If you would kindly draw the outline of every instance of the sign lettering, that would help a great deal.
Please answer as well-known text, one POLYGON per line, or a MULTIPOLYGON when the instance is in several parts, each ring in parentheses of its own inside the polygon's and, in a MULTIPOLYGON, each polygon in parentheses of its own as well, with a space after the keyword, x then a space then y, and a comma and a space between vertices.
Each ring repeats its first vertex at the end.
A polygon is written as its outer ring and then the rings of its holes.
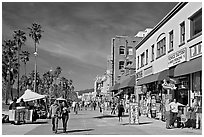
POLYGON ((168 56, 168 67, 170 67, 176 65, 185 61, 186 61, 187 52, 185 51, 187 51, 186 48, 186 47, 168 56))

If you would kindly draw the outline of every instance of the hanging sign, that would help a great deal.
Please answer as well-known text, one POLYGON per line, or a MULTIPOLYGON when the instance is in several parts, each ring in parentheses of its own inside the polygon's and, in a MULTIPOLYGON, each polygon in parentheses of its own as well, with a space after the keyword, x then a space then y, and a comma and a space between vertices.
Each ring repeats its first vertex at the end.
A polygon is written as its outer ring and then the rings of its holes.
POLYGON ((163 88, 166 89, 170 89, 175 90, 177 87, 176 88, 175 84, 169 83, 168 84, 164 78, 163 82, 164 82, 162 85, 163 88))

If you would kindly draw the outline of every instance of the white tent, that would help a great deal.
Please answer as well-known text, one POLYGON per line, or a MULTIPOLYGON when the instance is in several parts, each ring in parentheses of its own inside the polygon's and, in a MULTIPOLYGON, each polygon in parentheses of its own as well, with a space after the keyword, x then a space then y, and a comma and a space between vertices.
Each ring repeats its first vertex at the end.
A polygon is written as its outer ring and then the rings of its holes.
POLYGON ((18 104, 23 97, 23 99, 26 103, 27 101, 31 101, 44 98, 47 96, 45 95, 41 95, 32 91, 29 89, 27 89, 24 93, 17 101, 18 104))
POLYGON ((66 101, 67 100, 61 97, 57 98, 56 100, 66 101))

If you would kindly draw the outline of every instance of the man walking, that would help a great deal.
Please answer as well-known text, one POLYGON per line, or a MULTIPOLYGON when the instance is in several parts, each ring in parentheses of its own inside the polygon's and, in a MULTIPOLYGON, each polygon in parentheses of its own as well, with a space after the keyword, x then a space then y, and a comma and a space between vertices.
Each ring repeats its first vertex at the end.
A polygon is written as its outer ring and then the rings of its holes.
POLYGON ((178 112, 178 108, 179 104, 177 102, 175 98, 172 103, 171 101, 170 105, 169 103, 172 113, 172 117, 171 124, 170 125, 174 127, 174 124, 177 119, 177 125, 178 123, 177 116, 178 112))
POLYGON ((50 107, 50 113, 52 121, 52 131, 56 133, 57 133, 58 125, 58 117, 61 117, 59 116, 60 114, 60 107, 57 102, 57 99, 56 101, 55 99, 54 104, 53 103, 50 107))

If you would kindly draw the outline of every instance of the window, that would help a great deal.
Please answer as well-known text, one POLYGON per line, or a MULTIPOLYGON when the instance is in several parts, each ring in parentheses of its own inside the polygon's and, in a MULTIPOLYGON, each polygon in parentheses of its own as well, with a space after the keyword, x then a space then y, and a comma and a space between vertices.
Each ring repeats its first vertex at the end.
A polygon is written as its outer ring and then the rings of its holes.
POLYGON ((125 53, 125 47, 124 46, 120 46, 119 49, 119 53, 120 55, 124 55, 125 53))
POLYGON ((133 55, 133 48, 132 47, 128 47, 127 54, 128 55, 133 55))
POLYGON ((154 45, 151 46, 152 50, 152 61, 154 61, 154 45))
POLYGON ((180 42, 181 44, 185 42, 185 23, 184 22, 180 24, 180 42))
POLYGON ((137 56, 137 69, 139 69, 139 56, 137 56))
POLYGON ((170 33, 169 31, 169 51, 172 51, 173 49, 173 29, 170 33))
POLYGON ((146 51, 146 66, 148 63, 148 48, 146 51))
POLYGON ((141 67, 145 66, 144 65, 144 51, 141 55, 141 67))
POLYGON ((166 54, 166 39, 164 36, 164 38, 160 40, 157 44, 157 58, 166 54))
POLYGON ((124 68, 124 61, 119 61, 119 70, 124 68))
POLYGON ((202 10, 200 10, 191 17, 190 18, 190 23, 191 29, 190 34, 191 32, 191 37, 192 37, 201 32, 202 32, 202 10))
POLYGON ((132 65, 133 62, 129 60, 128 62, 127 60, 126 66, 131 65, 132 65))

